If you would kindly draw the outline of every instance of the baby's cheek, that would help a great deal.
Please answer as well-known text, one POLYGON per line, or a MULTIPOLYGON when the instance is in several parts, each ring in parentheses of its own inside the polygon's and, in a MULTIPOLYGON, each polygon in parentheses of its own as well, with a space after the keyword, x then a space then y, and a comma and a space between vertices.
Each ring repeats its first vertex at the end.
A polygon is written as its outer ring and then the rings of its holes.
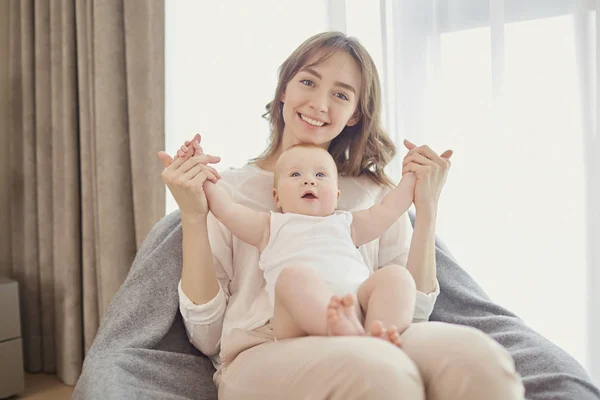
POLYGON ((329 190, 324 193, 325 196, 324 197, 327 203, 335 206, 335 205, 337 202, 337 192, 332 190, 329 190))

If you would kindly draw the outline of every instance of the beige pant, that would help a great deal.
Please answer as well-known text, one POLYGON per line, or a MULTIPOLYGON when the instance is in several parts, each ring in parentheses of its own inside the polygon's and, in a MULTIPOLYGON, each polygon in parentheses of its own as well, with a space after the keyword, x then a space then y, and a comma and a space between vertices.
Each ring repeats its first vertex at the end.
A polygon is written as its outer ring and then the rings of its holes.
POLYGON ((227 352, 222 354, 223 365, 215 375, 219 400, 259 400, 303 399, 326 400, 378 399, 437 400, 448 399, 459 400, 508 400, 524 398, 524 388, 509 353, 495 341, 476 329, 437 322, 425 322, 411 325, 402 335, 403 349, 398 348, 384 340, 368 337, 331 337, 313 336, 276 341, 269 324, 254 331, 234 330, 225 343, 227 352))

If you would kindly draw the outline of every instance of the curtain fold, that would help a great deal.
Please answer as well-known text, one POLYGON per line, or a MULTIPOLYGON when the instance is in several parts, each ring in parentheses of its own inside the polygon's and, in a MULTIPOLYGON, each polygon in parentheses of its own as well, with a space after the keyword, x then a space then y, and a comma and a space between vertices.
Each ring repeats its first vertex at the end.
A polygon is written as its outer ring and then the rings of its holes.
POLYGON ((85 352, 90 346, 110 300, 126 277, 138 247, 155 222, 164 215, 164 186, 160 178, 161 167, 155 153, 164 147, 164 0, 77 0, 12 0, 0 2, 0 51, 8 56, 0 60, 0 181, 6 189, 0 197, 0 220, 10 227, 3 233, 0 245, 0 273, 19 281, 26 371, 56 373, 63 382, 73 385, 78 378, 85 352))

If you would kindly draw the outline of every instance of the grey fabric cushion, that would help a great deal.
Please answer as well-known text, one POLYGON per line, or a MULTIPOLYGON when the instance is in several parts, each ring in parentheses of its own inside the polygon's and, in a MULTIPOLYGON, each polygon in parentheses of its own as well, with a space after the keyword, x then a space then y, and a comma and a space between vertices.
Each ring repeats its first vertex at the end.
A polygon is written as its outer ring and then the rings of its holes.
MULTIPOLYGON (((212 379, 214 369, 209 360, 191 345, 187 338, 178 309, 177 285, 180 278, 182 261, 180 215, 175 211, 157 223, 144 242, 123 285, 113 298, 83 365, 83 370, 74 391, 73 399, 189 399, 212 400, 218 398, 212 379)), ((509 350, 525 383, 527 400, 600 400, 600 392, 591 383, 583 368, 568 354, 532 330, 513 314, 490 301, 487 295, 459 265, 442 242, 436 239, 436 255, 441 292, 431 318, 433 320, 473 326, 487 333, 509 350)), ((410 220, 414 223, 413 213, 410 220)))

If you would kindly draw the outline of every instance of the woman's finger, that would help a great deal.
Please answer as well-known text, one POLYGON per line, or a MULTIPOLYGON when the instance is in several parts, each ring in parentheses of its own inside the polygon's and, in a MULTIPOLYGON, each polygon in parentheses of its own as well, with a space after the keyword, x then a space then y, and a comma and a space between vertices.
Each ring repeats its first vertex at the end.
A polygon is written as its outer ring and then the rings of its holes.
POLYGON ((402 167, 402 175, 403 175, 408 172, 413 172, 417 174, 415 175, 418 175, 426 171, 429 167, 430 166, 425 166, 414 163, 410 163, 402 167))
POLYGON ((424 156, 441 166, 447 165, 449 161, 449 157, 453 154, 453 150, 446 150, 443 154, 444 157, 440 156, 433 150, 427 145, 416 147, 409 141, 405 140, 407 148, 411 147, 405 158, 409 157, 416 153, 422 154, 424 156))
POLYGON ((450 157, 453 155, 453 151, 451 150, 446 150, 445 152, 440 155, 440 157, 445 159, 449 162, 450 157))
POLYGON ((208 165, 205 165, 205 169, 206 169, 212 173, 219 179, 221 179, 221 175, 220 174, 215 168, 208 165))
POLYGON ((207 170, 203 170, 195 176, 190 182, 192 186, 201 185, 207 180, 208 180, 216 184, 218 180, 210 171, 207 170))
POLYGON ((415 144, 406 139, 405 138, 403 144, 404 142, 405 147, 407 147, 407 149, 411 150, 413 148, 418 147, 415 144))
POLYGON ((207 165, 200 163, 196 164, 196 165, 186 172, 182 174, 182 178, 185 180, 190 180, 192 179, 199 173, 203 170, 207 170, 213 174, 217 179, 221 179, 221 177, 218 171, 214 168, 208 165, 207 165))
POLYGON ((414 162, 421 165, 436 165, 435 163, 426 157, 419 153, 415 153, 410 156, 405 158, 403 161, 403 165, 405 165, 411 162, 414 162))
POLYGON ((169 167, 173 162, 174 160, 175 159, 171 158, 169 154, 163 151, 159 151, 157 154, 158 157, 162 163, 164 167, 165 168, 169 167))
POLYGON ((196 165, 201 163, 202 164, 215 164, 220 162, 220 157, 206 154, 198 155, 190 158, 177 169, 182 173, 185 173, 196 165))

